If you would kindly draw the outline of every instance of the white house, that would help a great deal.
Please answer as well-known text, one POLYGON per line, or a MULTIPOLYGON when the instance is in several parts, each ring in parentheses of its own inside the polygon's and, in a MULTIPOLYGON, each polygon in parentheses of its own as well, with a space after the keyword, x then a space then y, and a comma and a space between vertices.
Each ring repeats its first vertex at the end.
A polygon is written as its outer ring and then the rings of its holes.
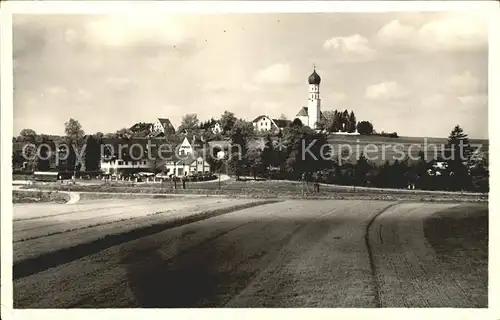
POLYGON ((283 129, 291 124, 291 121, 287 120, 277 119, 273 119, 266 115, 261 115, 252 121, 255 131, 262 132, 276 132, 283 129))
POLYGON ((125 171, 131 170, 142 169, 147 171, 155 169, 155 162, 148 160, 123 160, 112 158, 114 159, 101 159, 100 165, 102 173, 109 174, 115 174, 119 175, 121 173, 125 171))
POLYGON ((217 134, 222 132, 222 128, 219 122, 216 122, 212 128, 211 129, 214 134, 217 134))
POLYGON ((179 177, 200 173, 208 173, 211 171, 208 163, 203 157, 191 154, 186 157, 176 157, 173 159, 166 161, 165 166, 165 170, 167 175, 173 175, 179 177))
POLYGON ((153 132, 160 132, 164 134, 170 134, 175 133, 175 130, 172 124, 169 119, 165 118, 158 118, 152 123, 150 131, 153 132))
POLYGON ((186 136, 183 141, 177 148, 177 154, 181 156, 183 156, 193 154, 194 151, 203 147, 204 142, 202 137, 197 137, 193 135, 194 136, 190 137, 186 136))

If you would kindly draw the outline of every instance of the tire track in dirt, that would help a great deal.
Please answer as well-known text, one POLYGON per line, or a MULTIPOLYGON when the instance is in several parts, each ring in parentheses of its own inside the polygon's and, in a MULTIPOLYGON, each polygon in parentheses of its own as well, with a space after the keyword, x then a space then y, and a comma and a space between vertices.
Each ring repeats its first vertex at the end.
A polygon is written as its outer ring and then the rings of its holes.
MULTIPOLYGON (((236 230, 237 226, 246 222, 253 223, 257 220, 264 220, 265 224, 280 221, 275 219, 277 208, 284 206, 292 208, 289 204, 277 202, 277 203, 239 210, 223 215, 166 230, 159 234, 156 234, 118 245, 80 259, 31 276, 14 281, 14 303, 16 308, 65 308, 69 306, 86 308, 106 307, 140 307, 144 305, 134 300, 127 283, 128 268, 123 259, 127 258, 129 263, 136 264, 142 269, 154 267, 152 271, 148 270, 141 276, 145 277, 153 271, 155 266, 163 266, 162 261, 169 260, 196 245, 198 249, 213 250, 212 244, 202 245, 207 238, 220 238, 221 232, 226 234, 228 229, 236 230), (79 280, 74 281, 75 271, 79 276, 79 280), (59 279, 54 283, 54 277, 57 273, 59 279), (156 260, 159 256, 154 253, 160 252, 160 261, 156 260), (133 259, 134 254, 138 259, 133 259), (112 294, 119 291, 117 295, 112 294)), ((203 262, 199 267, 205 267, 203 262)))
MULTIPOLYGON (((374 301, 375 307, 380 308, 381 306, 380 292, 380 288, 376 276, 377 272, 376 267, 373 251, 370 239, 370 230, 373 224, 378 217, 391 208, 401 204, 401 202, 397 202, 389 205, 381 210, 372 217, 366 227, 365 232, 364 238, 369 258, 370 266, 372 277, 374 292, 374 301)), ((379 239, 382 241, 382 238, 379 239)))
POLYGON ((464 290, 462 282, 456 277, 453 267, 443 265, 430 245, 426 241, 423 231, 423 222, 425 218, 441 210, 457 206, 457 204, 430 204, 407 203, 398 208, 386 211, 375 220, 374 227, 369 230, 369 237, 375 270, 374 276, 379 293, 380 307, 477 307, 466 290, 464 290))

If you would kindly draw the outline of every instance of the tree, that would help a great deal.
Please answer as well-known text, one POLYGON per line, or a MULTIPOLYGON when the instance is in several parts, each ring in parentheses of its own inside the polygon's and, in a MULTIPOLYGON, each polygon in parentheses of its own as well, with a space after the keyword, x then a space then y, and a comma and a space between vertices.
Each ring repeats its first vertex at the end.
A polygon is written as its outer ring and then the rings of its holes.
POLYGON ((472 185, 472 179, 469 173, 469 169, 467 165, 472 154, 472 149, 470 146, 468 136, 459 125, 456 125, 451 132, 448 138, 448 141, 445 150, 450 153, 447 162, 448 167, 453 181, 449 184, 458 189, 462 190, 470 188, 472 185))
POLYGON ((295 127, 302 127, 303 125, 302 121, 298 118, 295 118, 292 123, 292 126, 295 127))
POLYGON ((364 185, 366 181, 365 180, 366 176, 373 168, 373 167, 369 162, 367 158, 365 157, 363 153, 361 153, 359 158, 355 166, 355 183, 359 184, 364 185))
POLYGON ((342 130, 342 116, 340 112, 336 110, 334 112, 333 118, 331 131, 334 132, 338 132, 342 130))
POLYGON ((281 114, 279 119, 282 120, 288 120, 287 116, 286 115, 282 113, 283 114, 281 114))
POLYGON ((347 132, 352 133, 356 131, 356 119, 355 115, 353 111, 351 111, 351 113, 349 115, 347 128, 347 132))
POLYGON ((266 140, 264 150, 260 153, 261 161, 263 167, 269 174, 269 167, 276 164, 276 159, 274 147, 273 142, 270 135, 268 134, 266 138, 266 140))
POLYGON ((247 165, 249 169, 250 169, 254 179, 255 181, 257 176, 261 174, 263 170, 263 164, 261 155, 262 153, 261 151, 254 149, 250 149, 252 150, 249 150, 246 156, 247 160, 247 165))
POLYGON ((86 145, 84 161, 86 171, 98 171, 101 158, 101 149, 100 151, 101 143, 101 139, 96 133, 95 135, 91 135, 87 137, 86 145))
POLYGON ((341 131, 343 132, 347 132, 348 130, 349 118, 349 114, 347 110, 344 110, 341 115, 341 131))
POLYGON ((124 128, 117 130, 115 134, 115 137, 122 139, 129 139, 133 137, 134 133, 133 131, 127 128, 124 128))
POLYGON ((182 117, 181 124, 178 129, 178 132, 181 132, 185 130, 189 132, 195 130, 199 128, 199 121, 197 115, 198 114, 193 113, 191 114, 187 114, 182 117))
POLYGON ((451 132, 448 138, 447 149, 451 152, 450 156, 455 160, 465 162, 463 161, 468 161, 472 153, 473 153, 469 143, 468 135, 464 133, 463 129, 458 125, 456 125, 451 132))
POLYGON ((37 136, 36 132, 32 129, 22 129, 20 132, 20 136, 22 141, 28 141, 32 143, 34 143, 37 136))
POLYGON ((358 122, 357 127, 358 133, 362 135, 370 135, 374 133, 374 128, 372 123, 368 121, 360 121, 362 122, 358 122))
POLYGON ((248 149, 247 141, 253 134, 253 124, 240 119, 235 122, 230 132, 231 142, 232 142, 231 149, 231 158, 228 165, 232 172, 238 179, 242 175, 246 168, 248 163, 247 155, 248 149))
POLYGON ((67 161, 69 168, 73 168, 74 176, 81 167, 83 159, 79 159, 75 149, 76 147, 79 152, 84 143, 84 132, 81 125, 76 119, 70 118, 69 121, 65 122, 65 126, 66 142, 69 147, 69 156, 67 161))
POLYGON ((66 137, 71 138, 69 139, 75 143, 81 142, 85 134, 80 123, 76 120, 72 118, 68 120, 70 121, 65 122, 65 133, 66 137))
POLYGON ((230 132, 233 127, 234 124, 236 123, 237 119, 234 114, 234 113, 231 112, 226 110, 221 116, 220 123, 222 129, 224 133, 230 132))
POLYGON ((325 129, 326 130, 329 132, 333 132, 334 127, 335 113, 335 112, 331 110, 327 110, 323 112, 323 121, 325 129))

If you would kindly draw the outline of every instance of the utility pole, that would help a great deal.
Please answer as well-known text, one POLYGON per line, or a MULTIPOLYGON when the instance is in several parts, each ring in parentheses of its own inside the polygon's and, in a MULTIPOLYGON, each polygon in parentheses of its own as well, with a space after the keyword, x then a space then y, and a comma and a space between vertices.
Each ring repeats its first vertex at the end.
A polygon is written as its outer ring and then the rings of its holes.
POLYGON ((220 191, 221 187, 221 173, 222 161, 220 161, 219 166, 219 171, 218 184, 218 188, 220 191))

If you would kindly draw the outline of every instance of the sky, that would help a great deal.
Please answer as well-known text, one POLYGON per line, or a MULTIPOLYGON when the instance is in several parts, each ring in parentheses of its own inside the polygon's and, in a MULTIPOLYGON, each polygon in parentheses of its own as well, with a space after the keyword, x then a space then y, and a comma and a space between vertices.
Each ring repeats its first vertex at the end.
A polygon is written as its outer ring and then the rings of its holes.
POLYGON ((70 118, 78 119, 86 133, 113 132, 141 121, 152 122, 158 117, 167 118, 177 127, 186 113, 196 113, 201 121, 219 117, 226 110, 234 112, 237 117, 251 120, 263 114, 278 118, 283 114, 292 121, 301 108, 307 105, 308 89, 307 79, 315 65, 322 80, 320 88, 322 111, 338 109, 354 110, 357 120, 371 121, 377 131, 396 132, 401 136, 446 137, 457 123, 473 138, 488 138, 487 78, 488 68, 488 49, 487 26, 484 18, 470 13, 435 12, 379 13, 197 14, 167 14, 159 12, 137 15, 82 15, 16 14, 13 18, 14 98, 14 134, 25 128, 48 134, 64 134, 64 123, 70 118))

